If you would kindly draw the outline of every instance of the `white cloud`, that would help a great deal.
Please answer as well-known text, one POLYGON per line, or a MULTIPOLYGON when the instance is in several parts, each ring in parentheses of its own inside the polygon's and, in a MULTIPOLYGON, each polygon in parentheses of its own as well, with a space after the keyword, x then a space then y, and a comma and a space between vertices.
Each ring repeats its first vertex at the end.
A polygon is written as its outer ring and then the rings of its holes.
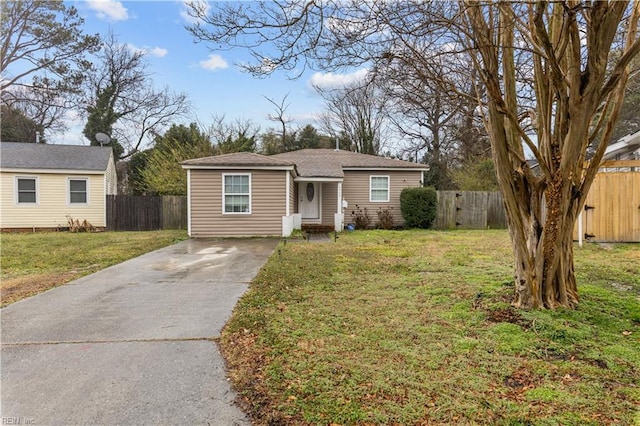
POLYGON ((319 118, 321 113, 315 112, 306 112, 304 113, 300 113, 292 114, 290 118, 295 122, 300 123, 309 123, 316 122, 319 118))
POLYGON ((114 0, 88 0, 87 3, 92 10, 96 11, 99 18, 111 21, 121 21, 129 19, 128 10, 123 6, 121 2, 114 0))
POLYGON ((210 54, 207 60, 199 61, 200 67, 209 70, 223 69, 228 68, 228 64, 221 55, 214 54, 210 54))
POLYGON ((363 81, 369 72, 369 70, 365 68, 356 71, 352 73, 345 74, 333 73, 323 73, 317 72, 311 76, 308 82, 311 87, 316 87, 327 90, 335 89, 345 87, 363 81))
POLYGON ((127 42, 127 46, 130 51, 137 53, 141 53, 145 55, 156 57, 160 58, 165 56, 168 54, 168 50, 157 46, 152 48, 146 47, 147 46, 141 47, 136 46, 133 44, 127 42))
POLYGON ((148 54, 155 57, 163 57, 167 55, 168 54, 168 50, 163 48, 157 47, 151 48, 148 50, 148 54))

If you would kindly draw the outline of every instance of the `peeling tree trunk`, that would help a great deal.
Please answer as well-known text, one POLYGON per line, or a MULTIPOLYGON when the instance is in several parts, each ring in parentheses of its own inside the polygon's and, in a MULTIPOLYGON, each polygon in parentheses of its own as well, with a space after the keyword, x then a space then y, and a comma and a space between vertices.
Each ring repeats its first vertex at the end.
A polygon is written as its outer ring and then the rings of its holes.
POLYGON ((555 308, 559 306, 571 308, 578 306, 578 296, 573 261, 573 234, 574 224, 577 217, 577 210, 573 201, 561 188, 543 190, 530 187, 515 196, 519 197, 518 206, 528 206, 507 212, 510 232, 515 258, 516 306, 524 308, 555 308))

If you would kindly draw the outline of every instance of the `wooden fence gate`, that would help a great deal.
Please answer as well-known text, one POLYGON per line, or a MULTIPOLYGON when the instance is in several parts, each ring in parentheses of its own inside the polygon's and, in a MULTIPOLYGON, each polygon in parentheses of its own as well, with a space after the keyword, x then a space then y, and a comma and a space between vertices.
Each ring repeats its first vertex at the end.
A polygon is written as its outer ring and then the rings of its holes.
POLYGON ((607 168, 597 175, 588 194, 584 208, 574 230, 574 237, 577 241, 581 230, 584 239, 599 242, 640 242, 640 160, 627 160, 616 162, 607 162, 602 165, 607 168), (614 167, 622 171, 610 171, 614 167), (623 166, 627 169, 619 169, 623 166))
POLYGON ((147 231, 163 229, 187 229, 187 213, 186 196, 140 196, 118 195, 108 195, 106 199, 107 219, 107 230, 114 231, 147 231))

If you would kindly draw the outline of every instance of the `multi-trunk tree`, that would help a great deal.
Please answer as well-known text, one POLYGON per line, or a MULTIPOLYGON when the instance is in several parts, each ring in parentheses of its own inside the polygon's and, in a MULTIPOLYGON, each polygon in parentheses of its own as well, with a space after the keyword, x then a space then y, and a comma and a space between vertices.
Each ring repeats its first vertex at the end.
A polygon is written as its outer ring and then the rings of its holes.
POLYGON ((486 118, 499 185, 503 193, 515 255, 517 305, 524 307, 576 307, 579 301, 573 262, 573 230, 612 133, 622 102, 631 59, 640 52, 640 42, 637 35, 640 4, 623 2, 568 2, 501 3, 489 4, 470 3, 461 10, 469 43, 487 91, 486 118), (518 91, 529 81, 533 90, 533 104, 527 119, 518 91), (526 161, 525 146, 537 160, 540 173, 535 174, 526 161), (622 36, 619 47, 624 54, 612 60, 612 53, 617 37, 622 36), (535 139, 526 132, 523 125, 531 120, 535 139), (526 58, 530 66, 526 72, 522 68, 521 58, 526 58), (589 159, 586 154, 591 147, 595 155, 589 159))
MULTIPOLYGON (((471 1, 454 3, 413 1, 407 2, 336 1, 314 2, 225 3, 208 9, 199 2, 191 3, 191 14, 199 21, 188 29, 200 40, 245 47, 258 61, 246 69, 256 74, 273 72, 277 67, 294 72, 304 64, 328 70, 349 66, 381 67, 392 56, 402 52, 413 55, 423 62, 440 57, 464 55, 472 60, 472 69, 481 81, 483 90, 475 91, 478 104, 477 113, 483 117, 492 149, 499 185, 503 193, 514 250, 516 305, 525 308, 576 307, 579 299, 574 271, 572 236, 574 224, 597 172, 621 106, 630 63, 640 50, 637 31, 640 5, 637 1, 535 1, 527 2, 471 1), (539 173, 534 172, 527 161, 529 154, 537 160, 539 173), (416 51, 414 40, 430 48, 416 51)), ((454 75, 465 70, 451 68, 445 75, 454 75)), ((449 86, 464 95, 464 90, 449 86)))

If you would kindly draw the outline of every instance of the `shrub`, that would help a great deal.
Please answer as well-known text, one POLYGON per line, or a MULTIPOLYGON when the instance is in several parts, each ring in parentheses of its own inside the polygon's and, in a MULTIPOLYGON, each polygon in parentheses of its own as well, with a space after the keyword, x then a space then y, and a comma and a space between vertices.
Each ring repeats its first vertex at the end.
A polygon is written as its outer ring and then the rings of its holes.
POLYGON ((394 223, 393 216, 391 211, 393 207, 388 208, 384 208, 380 207, 377 213, 378 219, 377 227, 386 230, 390 230, 394 228, 394 223))
POLYGON ((402 190, 400 197, 401 213, 405 221, 405 225, 410 228, 426 228, 430 227, 436 217, 437 193, 435 189, 430 187, 417 187, 413 188, 406 188, 402 190))
POLYGON ((356 205, 356 210, 352 211, 351 215, 357 230, 358 229, 367 229, 370 225, 372 220, 368 213, 366 206, 364 209, 356 205))
POLYGON ((83 232, 93 232, 97 229, 89 222, 86 219, 81 222, 77 219, 73 219, 71 216, 66 216, 67 218, 69 231, 74 233, 83 232))

